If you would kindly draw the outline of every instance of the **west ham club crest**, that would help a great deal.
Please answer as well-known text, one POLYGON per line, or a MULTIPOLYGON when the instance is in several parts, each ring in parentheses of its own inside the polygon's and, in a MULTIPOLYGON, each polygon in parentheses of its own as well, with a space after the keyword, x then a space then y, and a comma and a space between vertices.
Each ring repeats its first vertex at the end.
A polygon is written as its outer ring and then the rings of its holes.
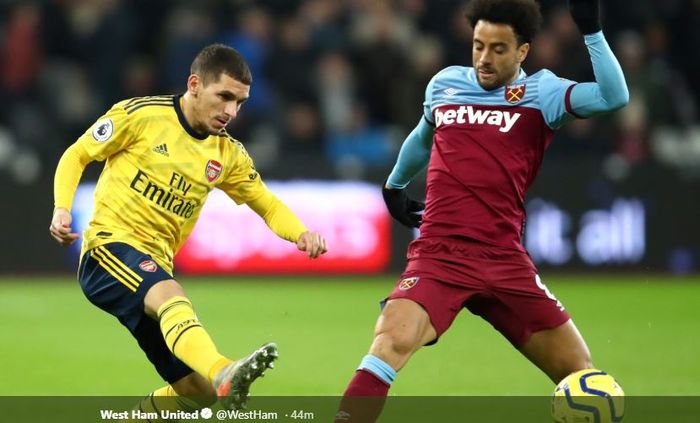
POLYGON ((505 98, 508 103, 514 104, 520 102, 524 97, 526 88, 526 84, 519 84, 521 85, 510 86, 506 86, 505 93, 505 98))
POLYGON ((420 278, 418 277, 408 277, 410 278, 405 278, 400 281, 399 285, 399 289, 402 290, 407 290, 413 288, 418 282, 420 278))

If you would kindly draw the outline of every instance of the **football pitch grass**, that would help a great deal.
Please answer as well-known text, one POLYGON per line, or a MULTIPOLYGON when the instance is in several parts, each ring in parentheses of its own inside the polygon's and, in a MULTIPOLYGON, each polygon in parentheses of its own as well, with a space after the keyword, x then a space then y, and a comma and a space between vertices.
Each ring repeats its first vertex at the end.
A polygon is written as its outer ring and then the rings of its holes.
MULTIPOLYGON (((219 278, 187 277, 179 279, 195 305, 196 312, 222 353, 237 359, 267 341, 277 342, 281 354, 276 368, 253 386, 252 396, 339 396, 371 342, 374 323, 379 312, 378 301, 391 290, 396 277, 269 277, 219 278)), ((3 338, 0 347, 1 395, 119 396, 140 395, 164 385, 127 331, 114 318, 97 309, 84 298, 77 283, 69 278, 5 278, 0 278, 0 318, 3 338)), ((617 377, 628 396, 700 396, 700 277, 639 276, 545 276, 548 287, 565 305, 590 346, 595 364, 617 377)), ((553 384, 521 355, 487 323, 465 310, 436 346, 421 349, 398 376, 390 394, 411 396, 502 395, 544 396, 552 393, 553 384)))

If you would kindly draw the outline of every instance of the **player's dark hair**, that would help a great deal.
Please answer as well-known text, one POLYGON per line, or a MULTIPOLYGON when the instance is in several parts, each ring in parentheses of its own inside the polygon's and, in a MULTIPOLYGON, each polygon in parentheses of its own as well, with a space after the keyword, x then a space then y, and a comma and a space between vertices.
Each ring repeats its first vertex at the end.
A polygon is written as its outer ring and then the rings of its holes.
POLYGON ((251 85, 252 81, 252 75, 248 65, 245 60, 238 51, 226 45, 217 43, 207 46, 199 52, 193 61, 190 70, 192 74, 198 75, 204 85, 217 81, 223 72, 232 78, 246 85, 251 85))
POLYGON ((530 43, 538 31, 542 20, 539 4, 534 0, 472 0, 468 5, 465 15, 473 29, 479 20, 484 20, 493 23, 510 25, 513 29, 520 43, 530 43))

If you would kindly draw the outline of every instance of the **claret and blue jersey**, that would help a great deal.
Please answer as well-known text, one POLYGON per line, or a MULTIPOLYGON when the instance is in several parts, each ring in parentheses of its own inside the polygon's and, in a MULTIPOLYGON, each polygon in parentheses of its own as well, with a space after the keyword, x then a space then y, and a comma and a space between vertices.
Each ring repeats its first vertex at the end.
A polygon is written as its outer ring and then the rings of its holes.
POLYGON ((501 133, 509 133, 518 117, 518 110, 524 107, 535 110, 542 115, 544 122, 550 128, 558 128, 573 116, 570 106, 569 96, 575 82, 558 77, 548 70, 544 69, 530 76, 521 70, 517 79, 506 86, 487 91, 479 85, 474 67, 450 66, 437 73, 427 86, 424 113, 428 122, 437 127, 443 124, 455 123, 486 124, 496 126, 501 133), (453 109, 448 106, 458 106, 453 109), (487 111, 493 110, 494 114, 487 111))
POLYGON ((545 151, 553 136, 553 130, 574 117, 567 109, 568 97, 575 82, 559 78, 546 69, 529 76, 522 71, 517 79, 509 85, 488 91, 479 86, 474 68, 469 67, 451 66, 438 73, 428 84, 424 106, 424 118, 434 129, 433 147, 428 173, 427 207, 421 231, 425 236, 461 236, 501 246, 520 248, 520 232, 525 218, 524 207, 525 192, 535 178, 545 151))
POLYGON ((416 174, 428 164, 426 206, 421 227, 421 238, 446 237, 476 241, 490 245, 523 251, 521 240, 525 218, 524 202, 526 191, 536 177, 546 149, 553 137, 554 130, 576 117, 588 117, 622 108, 629 101, 629 94, 621 68, 601 32, 584 35, 596 81, 580 83, 560 78, 546 69, 528 76, 522 70, 511 84, 488 91, 479 85, 474 68, 453 66, 444 69, 434 76, 427 86, 422 118, 402 145, 397 162, 387 180, 387 186, 399 189, 404 188, 416 174))

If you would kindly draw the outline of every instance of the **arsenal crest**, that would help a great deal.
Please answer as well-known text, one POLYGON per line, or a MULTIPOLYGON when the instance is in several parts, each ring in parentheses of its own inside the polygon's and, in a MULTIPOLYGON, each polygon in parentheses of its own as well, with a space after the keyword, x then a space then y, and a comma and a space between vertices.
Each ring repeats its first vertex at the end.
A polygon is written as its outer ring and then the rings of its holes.
POLYGON ((218 178, 222 170, 222 165, 218 162, 214 160, 209 160, 206 165, 205 174, 208 181, 212 182, 218 178))
POLYGON ((144 271, 147 272, 154 272, 157 268, 157 266, 155 262, 151 260, 145 260, 139 264, 139 268, 144 271))
POLYGON ((505 90, 505 100, 509 103, 514 104, 520 102, 524 97, 526 88, 526 84, 522 84, 514 86, 507 86, 505 90))
POLYGON ((410 289, 415 286, 418 282, 420 278, 418 277, 408 277, 410 278, 405 278, 400 281, 399 284, 399 289, 402 290, 406 290, 410 289))

